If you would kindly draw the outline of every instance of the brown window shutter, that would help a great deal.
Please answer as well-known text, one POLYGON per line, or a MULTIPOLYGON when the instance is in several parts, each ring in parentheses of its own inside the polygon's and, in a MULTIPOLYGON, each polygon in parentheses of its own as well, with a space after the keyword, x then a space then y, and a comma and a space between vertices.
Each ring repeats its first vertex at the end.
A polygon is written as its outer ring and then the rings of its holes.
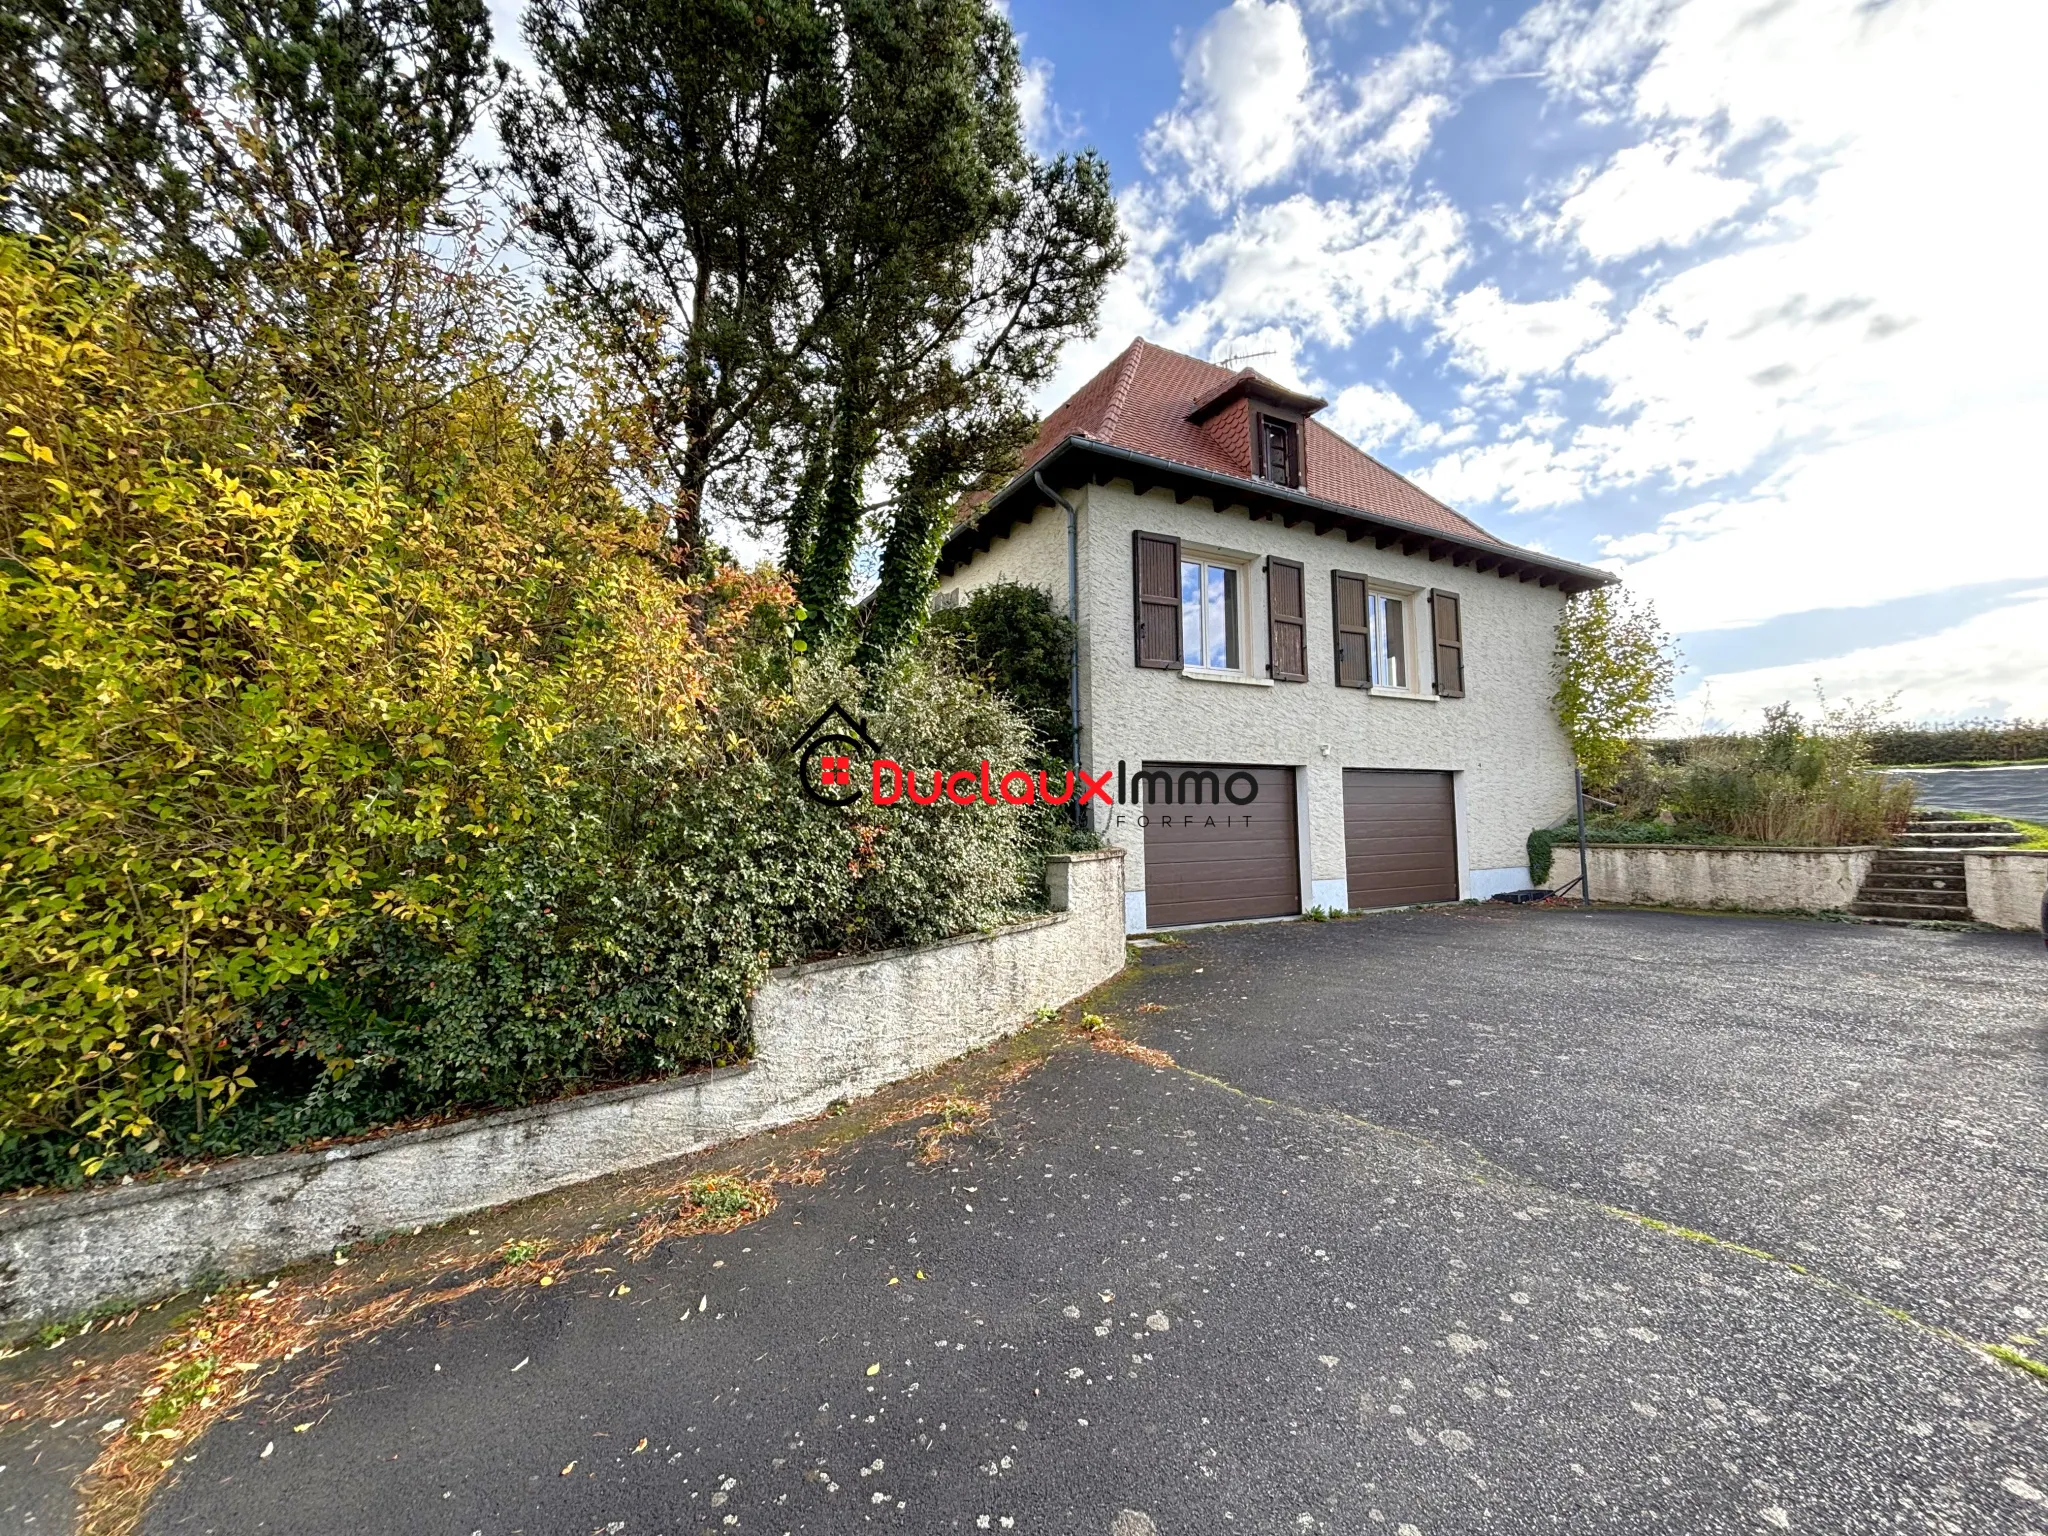
POLYGON ((1435 666, 1438 697, 1461 698, 1465 696, 1465 687, 1460 600, 1457 595, 1439 590, 1431 592, 1431 607, 1435 644, 1435 666))
POLYGON ((1370 642, 1366 580, 1360 576, 1332 572, 1333 614, 1337 653, 1336 682, 1339 687, 1368 688, 1370 681, 1370 642))
POLYGON ((1267 561, 1269 637, 1269 673, 1276 681, 1307 681, 1305 580, 1304 567, 1298 562, 1269 557, 1267 561))
POLYGON ((1181 662, 1180 541, 1175 537, 1136 532, 1134 536, 1134 616, 1136 664, 1141 668, 1180 669, 1181 662))

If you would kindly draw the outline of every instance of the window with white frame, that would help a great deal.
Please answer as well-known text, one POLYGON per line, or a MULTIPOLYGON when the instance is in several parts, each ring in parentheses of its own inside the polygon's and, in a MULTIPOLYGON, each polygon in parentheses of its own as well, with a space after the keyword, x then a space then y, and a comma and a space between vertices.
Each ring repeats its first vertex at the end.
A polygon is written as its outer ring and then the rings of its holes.
POLYGON ((1214 671, 1242 672, 1244 668, 1243 612, 1245 585, 1243 565, 1211 557, 1187 556, 1180 564, 1181 592, 1182 656, 1183 667, 1214 671))
POLYGON ((1403 693, 1420 692, 1417 630, 1418 605, 1415 593, 1374 588, 1369 591, 1369 612, 1371 683, 1376 690, 1403 693))

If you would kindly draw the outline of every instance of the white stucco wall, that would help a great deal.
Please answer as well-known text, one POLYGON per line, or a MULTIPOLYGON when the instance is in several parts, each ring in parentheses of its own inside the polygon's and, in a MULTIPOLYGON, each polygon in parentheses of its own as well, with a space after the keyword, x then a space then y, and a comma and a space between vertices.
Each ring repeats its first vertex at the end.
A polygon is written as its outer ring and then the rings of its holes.
POLYGON ((2024 931, 2040 931, 2042 923, 2042 901, 2048 890, 2048 851, 2022 850, 1985 851, 1964 854, 1967 893, 1971 915, 1976 921, 2002 928, 2024 931))
MULTIPOLYGON (((1526 886, 1526 834, 1563 817, 1572 800, 1572 753, 1551 708, 1550 665, 1562 592, 1388 549, 1274 521, 1252 521, 1242 507, 1218 511, 1201 498, 1180 504, 1163 488, 1140 498, 1126 481, 1067 492, 1080 508, 1083 760, 1094 771, 1152 760, 1212 761, 1295 767, 1302 787, 1303 905, 1348 906, 1342 817, 1344 768, 1437 769, 1455 775, 1462 895, 1480 897, 1526 886), (1310 681, 1268 683, 1264 571, 1249 580, 1249 682, 1215 682, 1134 665, 1131 534, 1137 530, 1180 537, 1185 547, 1251 558, 1279 555, 1305 566, 1310 681), (1461 597, 1467 695, 1464 699, 1394 698, 1334 686, 1333 570, 1416 588, 1440 587, 1461 597)), ((962 593, 1003 578, 1040 585, 1064 607, 1067 587, 1064 513, 1050 507, 940 585, 962 593)), ((1144 927, 1144 834, 1129 806, 1105 827, 1099 804, 1097 827, 1126 852, 1131 927, 1144 927)), ((1433 659, 1425 616, 1419 649, 1425 669, 1433 659)))
POLYGON ((1063 1005, 1122 970, 1125 959, 1121 858, 1114 850, 1056 857, 1046 871, 1052 916, 927 947, 779 970, 752 999, 757 1055, 746 1065, 574 1098, 326 1149, 239 1160, 183 1177, 107 1190, 33 1196, 0 1209, 0 1338, 113 1301, 144 1300, 216 1277, 254 1275, 341 1244, 451 1218, 612 1172, 642 1167, 816 1114, 836 1099, 856 1097, 980 1047, 1030 1021, 1037 1008, 1063 1005))

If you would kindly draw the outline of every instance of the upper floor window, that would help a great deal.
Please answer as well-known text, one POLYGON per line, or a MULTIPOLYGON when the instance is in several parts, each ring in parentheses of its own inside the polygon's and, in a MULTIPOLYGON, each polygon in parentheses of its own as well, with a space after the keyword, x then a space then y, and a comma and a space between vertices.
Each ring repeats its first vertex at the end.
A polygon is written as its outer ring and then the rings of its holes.
POLYGON ((1200 559, 1184 559, 1180 564, 1181 592, 1182 656, 1183 666, 1221 671, 1242 671, 1241 607, 1242 573, 1238 566, 1200 559))
POLYGON ((1258 419, 1257 443, 1259 458, 1256 468, 1259 476, 1274 483, 1297 489, 1301 483, 1300 467, 1299 428, 1295 422, 1262 414, 1258 419))
POLYGON ((1371 686, 1398 691, 1411 691, 1414 687, 1411 638, 1412 604, 1409 599, 1374 590, 1370 594, 1371 686))

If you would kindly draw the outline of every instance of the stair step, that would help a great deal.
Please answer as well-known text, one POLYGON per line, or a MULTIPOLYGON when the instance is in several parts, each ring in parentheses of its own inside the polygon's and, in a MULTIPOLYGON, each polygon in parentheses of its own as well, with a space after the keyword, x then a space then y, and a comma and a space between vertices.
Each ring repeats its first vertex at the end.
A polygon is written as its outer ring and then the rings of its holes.
POLYGON ((1912 892, 1933 898, 1954 897, 1961 900, 1966 894, 1966 882, 1959 880, 1944 880, 1913 876, 1888 876, 1874 875, 1864 881, 1861 890, 1865 893, 1880 891, 1912 892))
POLYGON ((1954 906, 1912 901, 1877 899, 1862 894, 1848 909, 1851 914, 1859 916, 1944 921, 1968 920, 1969 912, 1967 905, 1954 906))
POLYGON ((1905 830, 1915 832, 2006 832, 2016 830, 2010 821, 1994 818, 1914 818, 1909 821, 1905 830))
POLYGON ((1893 846, 1903 848, 1979 848, 2011 846, 2025 841, 2026 835, 2018 830, 2000 832, 1903 832, 1896 835, 1893 846))

